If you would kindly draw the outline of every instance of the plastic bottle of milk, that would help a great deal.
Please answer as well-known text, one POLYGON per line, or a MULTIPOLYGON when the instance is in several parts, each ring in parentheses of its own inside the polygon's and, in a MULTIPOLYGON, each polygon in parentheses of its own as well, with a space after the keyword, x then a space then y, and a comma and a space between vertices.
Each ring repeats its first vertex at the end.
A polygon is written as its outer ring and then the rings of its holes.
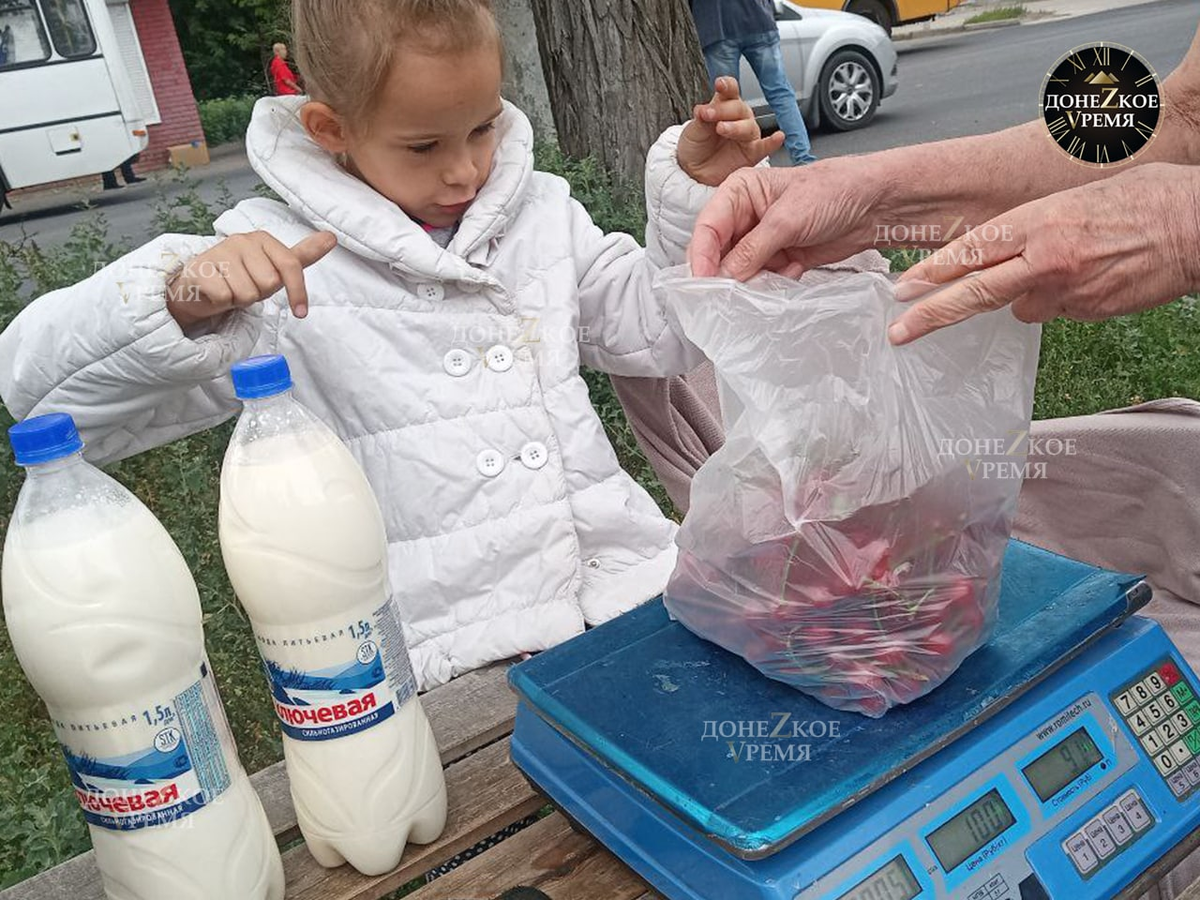
POLYGON ((281 900, 284 894, 283 867, 272 831, 258 798, 239 763, 205 652, 198 592, 182 556, 162 525, 130 492, 82 459, 82 445, 71 417, 59 414, 32 418, 9 429, 12 448, 27 473, 5 541, 2 578, 3 602, 9 633, 22 668, 45 703, 70 770, 72 783, 88 825, 107 896, 113 900, 281 900))
POLYGON ((330 867, 348 862, 364 874, 380 874, 396 868, 407 840, 425 844, 439 837, 446 820, 446 791, 438 749, 416 691, 398 610, 387 594, 385 530, 378 504, 361 467, 334 433, 292 397, 290 372, 282 355, 252 358, 233 366, 234 387, 245 406, 225 456, 221 477, 220 540, 227 572, 253 626, 282 729, 285 757, 299 826, 316 861, 330 867))

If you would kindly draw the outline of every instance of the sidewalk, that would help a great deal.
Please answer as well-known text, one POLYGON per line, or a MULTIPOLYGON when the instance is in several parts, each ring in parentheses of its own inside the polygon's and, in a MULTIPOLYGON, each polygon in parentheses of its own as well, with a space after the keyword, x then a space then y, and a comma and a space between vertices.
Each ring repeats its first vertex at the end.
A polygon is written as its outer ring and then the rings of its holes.
POLYGON ((948 13, 939 16, 934 20, 895 28, 892 40, 899 41, 983 29, 1037 23, 1075 17, 1154 2, 1154 0, 967 0, 963 4, 948 13), (968 20, 989 10, 1022 6, 1025 11, 1020 17, 967 25, 968 20))
MULTIPOLYGON (((50 188, 28 187, 8 196, 13 209, 0 211, 0 224, 25 216, 38 214, 46 211, 83 205, 101 207, 117 202, 128 202, 142 199, 148 202, 161 191, 170 188, 179 176, 175 169, 167 168, 141 174, 147 179, 144 183, 128 185, 112 191, 103 191, 98 175, 88 182, 78 182, 50 188)), ((210 148, 210 165, 187 170, 186 177, 200 184, 246 170, 248 166, 244 143, 239 141, 210 148)))

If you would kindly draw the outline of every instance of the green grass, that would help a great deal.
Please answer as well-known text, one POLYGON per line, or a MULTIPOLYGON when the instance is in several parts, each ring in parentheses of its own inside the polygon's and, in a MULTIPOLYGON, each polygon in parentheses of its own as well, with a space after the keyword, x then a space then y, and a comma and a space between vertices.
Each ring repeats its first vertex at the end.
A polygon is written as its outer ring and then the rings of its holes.
MULTIPOLYGON (((196 577, 204 613, 207 645, 246 769, 253 772, 281 758, 281 745, 248 623, 236 602, 220 562, 216 520, 219 462, 231 428, 229 424, 123 461, 109 470, 153 509, 178 544, 196 577)), ((1169 306, 1121 320, 1086 324, 1059 322, 1045 328, 1035 410, 1037 417, 1076 415, 1173 394, 1200 397, 1200 312, 1194 297, 1169 306)), ((0 889, 87 849, 88 838, 42 705, 22 676, 5 630, 0 629, 0 889)), ((99 214, 77 228, 68 246, 48 253, 31 242, 0 245, 0 328, 4 327, 27 301, 56 287, 77 282, 127 249, 109 240, 104 219, 99 214)), ((553 147, 538 148, 538 166, 562 173, 602 228, 640 235, 645 224, 640 191, 617 184, 596 164, 565 159, 553 147)), ((586 378, 595 405, 624 466, 647 488, 669 514, 673 511, 629 429, 606 376, 587 371, 586 378)), ((207 233, 214 214, 191 189, 173 202, 158 201, 155 222, 163 230, 207 233)), ((0 441, 0 531, 4 530, 22 480, 4 441, 0 441)), ((893 267, 904 268, 916 261, 914 253, 892 252, 893 267)), ((12 421, 0 410, 0 427, 12 421)))
MULTIPOLYGON (((1169 305, 1135 315, 1101 322, 1075 322, 1061 319, 1044 324, 1034 407, 1034 419, 1084 415, 1173 395, 1200 399, 1200 299, 1189 295, 1169 305)), ((886 250, 894 271, 906 270, 924 255, 921 251, 886 250)))
POLYGON ((1024 6, 1014 6, 1010 7, 1001 7, 985 11, 969 18, 965 23, 966 25, 1014 19, 1022 17, 1026 12, 1024 6))

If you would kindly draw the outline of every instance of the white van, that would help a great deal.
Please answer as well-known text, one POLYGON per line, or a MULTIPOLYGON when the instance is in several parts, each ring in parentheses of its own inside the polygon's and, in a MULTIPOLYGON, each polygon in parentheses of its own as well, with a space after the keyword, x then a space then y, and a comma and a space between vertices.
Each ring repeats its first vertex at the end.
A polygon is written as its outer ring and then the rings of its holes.
POLYGON ((149 142, 144 107, 140 101, 106 0, 0 0, 0 206, 7 190, 110 171, 145 148, 149 142))

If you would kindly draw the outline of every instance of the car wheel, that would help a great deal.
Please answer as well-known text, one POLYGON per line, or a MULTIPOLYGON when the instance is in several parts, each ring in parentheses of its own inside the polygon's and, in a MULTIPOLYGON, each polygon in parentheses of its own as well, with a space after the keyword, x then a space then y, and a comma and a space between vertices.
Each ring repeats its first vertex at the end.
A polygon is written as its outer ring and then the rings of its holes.
POLYGON ((823 69, 818 86, 823 124, 837 131, 848 131, 864 127, 874 118, 880 99, 880 86, 879 79, 871 62, 859 50, 843 49, 833 55, 823 69))
POLYGON ((893 24, 892 17, 888 9, 881 0, 852 0, 845 10, 849 12, 860 15, 876 23, 890 35, 892 31, 893 24))

